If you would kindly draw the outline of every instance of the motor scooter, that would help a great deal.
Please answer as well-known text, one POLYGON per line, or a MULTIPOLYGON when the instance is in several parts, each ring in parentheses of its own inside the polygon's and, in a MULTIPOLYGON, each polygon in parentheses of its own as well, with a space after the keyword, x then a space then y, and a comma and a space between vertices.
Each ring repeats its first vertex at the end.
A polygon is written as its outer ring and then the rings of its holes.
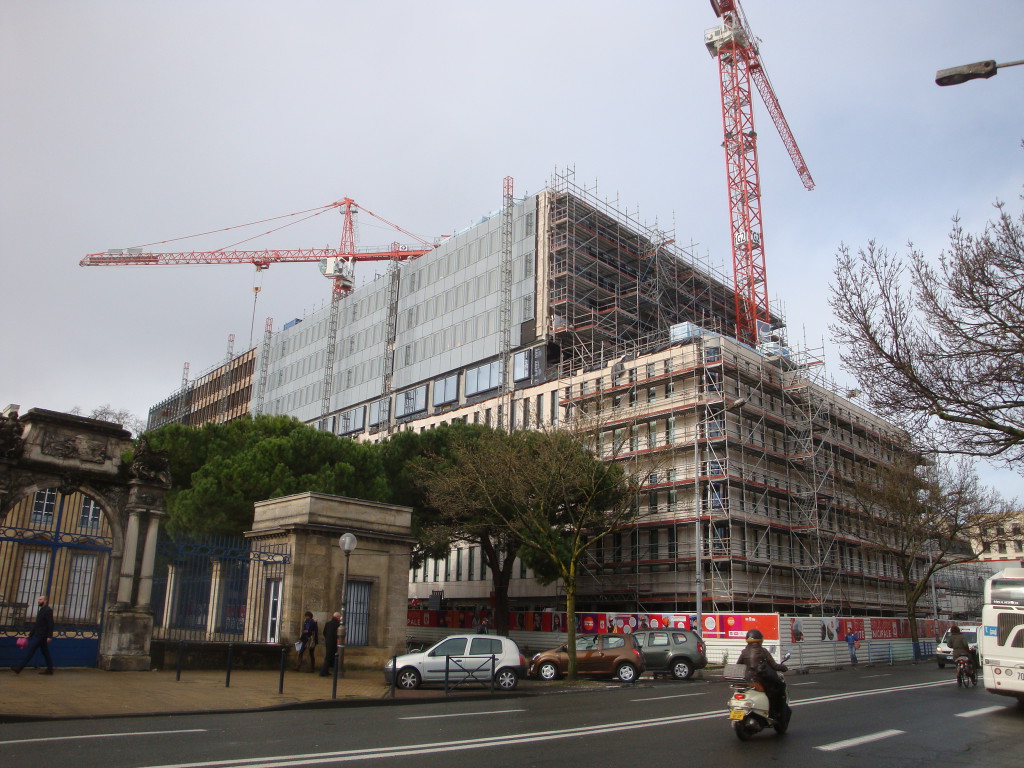
MULTIPOLYGON (((772 727, 779 734, 785 733, 788 727, 791 715, 783 673, 777 673, 783 682, 782 712, 773 717, 769 713, 769 699, 760 683, 746 680, 747 667, 741 664, 727 664, 724 671, 726 680, 732 684, 733 692, 729 700, 729 719, 738 738, 744 742, 767 727, 772 727)), ((787 652, 779 662, 784 664, 791 654, 787 652)))

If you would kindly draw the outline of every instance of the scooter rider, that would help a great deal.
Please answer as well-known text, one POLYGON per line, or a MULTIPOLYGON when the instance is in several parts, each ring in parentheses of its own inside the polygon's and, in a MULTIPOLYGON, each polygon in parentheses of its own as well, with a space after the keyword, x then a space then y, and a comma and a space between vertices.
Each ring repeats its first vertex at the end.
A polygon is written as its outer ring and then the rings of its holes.
POLYGON ((737 662, 746 666, 748 679, 755 681, 761 684, 768 698, 770 707, 770 716, 777 717, 782 713, 782 706, 784 699, 785 683, 777 673, 789 670, 786 666, 775 661, 770 652, 763 647, 763 635, 761 631, 756 629, 751 629, 746 634, 746 646, 739 655, 737 662))
POLYGON ((950 628, 950 636, 949 643, 954 661, 961 656, 966 656, 969 660, 971 673, 977 668, 977 663, 976 652, 971 649, 966 638, 957 625, 950 628))

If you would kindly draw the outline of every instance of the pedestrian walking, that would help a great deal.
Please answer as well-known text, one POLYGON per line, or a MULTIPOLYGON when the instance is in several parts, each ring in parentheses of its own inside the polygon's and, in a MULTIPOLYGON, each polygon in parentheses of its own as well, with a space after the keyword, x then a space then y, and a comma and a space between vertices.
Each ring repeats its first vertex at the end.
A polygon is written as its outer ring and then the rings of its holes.
POLYGON ((25 654, 20 663, 10 668, 18 675, 39 649, 47 666, 46 670, 39 672, 45 675, 54 675, 53 664, 48 645, 52 641, 54 621, 52 609, 49 605, 48 596, 38 596, 38 608, 35 623, 28 637, 25 654))
POLYGON ((340 612, 335 612, 332 616, 325 624, 323 630, 323 635, 325 650, 325 657, 320 672, 320 676, 328 676, 328 671, 334 665, 338 647, 338 639, 341 616, 340 612))
POLYGON ((311 612, 307 611, 304 618, 300 633, 300 645, 295 670, 301 671, 303 656, 308 653, 310 664, 310 672, 316 672, 315 655, 315 648, 319 640, 319 632, 318 625, 311 612))

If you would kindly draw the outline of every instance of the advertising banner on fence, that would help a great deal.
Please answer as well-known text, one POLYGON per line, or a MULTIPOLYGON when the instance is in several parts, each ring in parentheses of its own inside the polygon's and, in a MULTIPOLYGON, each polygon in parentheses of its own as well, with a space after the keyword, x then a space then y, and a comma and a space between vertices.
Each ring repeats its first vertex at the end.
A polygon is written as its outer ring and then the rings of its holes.
POLYGON ((713 639, 743 639, 749 629, 757 629, 762 632, 766 641, 779 640, 779 618, 777 614, 704 614, 702 618, 701 636, 706 640, 713 639))

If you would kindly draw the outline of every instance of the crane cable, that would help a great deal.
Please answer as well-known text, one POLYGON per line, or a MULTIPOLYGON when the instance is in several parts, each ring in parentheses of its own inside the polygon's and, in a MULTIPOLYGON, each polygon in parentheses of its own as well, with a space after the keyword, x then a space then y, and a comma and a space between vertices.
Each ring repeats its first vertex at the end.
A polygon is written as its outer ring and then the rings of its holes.
MULTIPOLYGON (((158 245, 224 232, 297 216, 311 215, 268 231, 267 234, 301 222, 332 209, 334 204, 328 205, 246 223, 189 235, 141 244, 133 247, 147 248, 154 245, 158 245)), ((248 238, 239 242, 245 242, 255 238, 248 238)))

